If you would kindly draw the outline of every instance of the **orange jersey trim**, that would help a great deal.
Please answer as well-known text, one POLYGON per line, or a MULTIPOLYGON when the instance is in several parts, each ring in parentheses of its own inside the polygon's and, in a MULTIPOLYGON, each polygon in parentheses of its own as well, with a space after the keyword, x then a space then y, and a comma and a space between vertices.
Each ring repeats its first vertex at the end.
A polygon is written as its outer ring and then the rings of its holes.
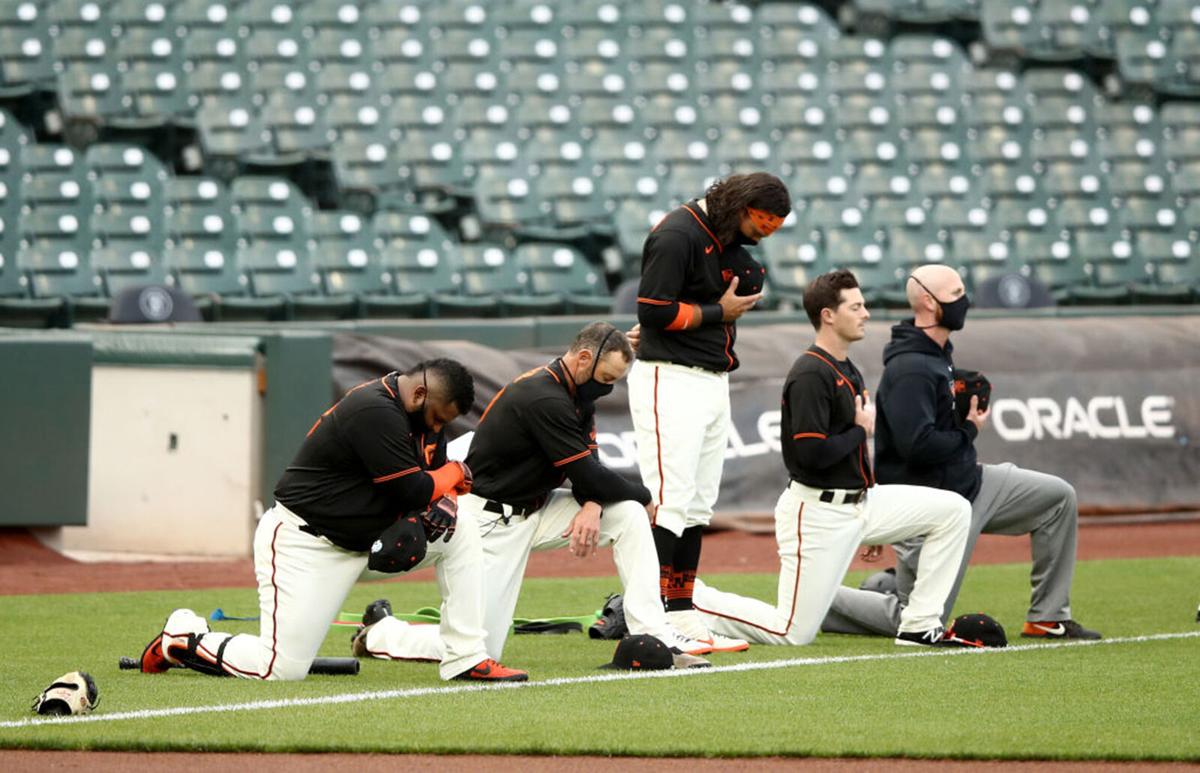
POLYGON ((413 467, 408 469, 382 476, 373 479, 373 483, 383 483, 420 471, 421 467, 413 467))
POLYGON ((563 466, 572 462, 578 460, 591 454, 593 452, 589 449, 584 451, 560 460, 553 463, 553 466, 558 467, 563 466))

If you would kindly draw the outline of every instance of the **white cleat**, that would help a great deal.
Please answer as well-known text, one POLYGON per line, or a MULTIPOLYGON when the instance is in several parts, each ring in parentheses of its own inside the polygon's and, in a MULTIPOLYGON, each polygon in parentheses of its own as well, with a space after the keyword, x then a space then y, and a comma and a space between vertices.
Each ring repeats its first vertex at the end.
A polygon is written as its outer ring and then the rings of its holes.
POLYGON ((669 624, 665 635, 659 638, 674 652, 695 656, 711 653, 712 649, 710 644, 691 639, 681 633, 669 624))
POLYGON ((208 624, 206 619, 198 615, 191 609, 182 608, 174 610, 164 624, 161 647, 163 656, 170 664, 178 666, 183 664, 171 655, 171 649, 177 647, 187 650, 189 642, 189 635, 202 635, 210 632, 208 624))
POLYGON ((717 634, 708 629, 697 611, 690 610, 667 612, 668 620, 672 626, 686 638, 708 647, 704 652, 739 652, 748 650, 750 645, 748 641, 717 634))

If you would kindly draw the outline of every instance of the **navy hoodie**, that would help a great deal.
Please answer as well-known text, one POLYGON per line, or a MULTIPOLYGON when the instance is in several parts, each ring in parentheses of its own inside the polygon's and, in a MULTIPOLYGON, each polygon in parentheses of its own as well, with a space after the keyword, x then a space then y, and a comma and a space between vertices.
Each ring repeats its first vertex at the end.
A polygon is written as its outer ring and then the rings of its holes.
POLYGON ((980 487, 981 473, 973 443, 979 431, 972 422, 959 423, 954 409, 952 346, 948 341, 944 349, 909 320, 893 326, 891 340, 884 348, 884 372, 876 395, 875 470, 877 481, 882 484, 903 484, 929 486, 954 491, 972 501, 980 487))

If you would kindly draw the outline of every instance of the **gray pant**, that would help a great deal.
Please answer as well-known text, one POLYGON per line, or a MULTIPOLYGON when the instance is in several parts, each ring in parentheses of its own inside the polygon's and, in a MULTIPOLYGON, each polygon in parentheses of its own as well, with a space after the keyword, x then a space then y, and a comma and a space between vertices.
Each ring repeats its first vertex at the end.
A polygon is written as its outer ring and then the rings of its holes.
MULTIPOLYGON (((1032 592, 1027 621, 1057 621, 1071 619, 1069 596, 1075 561, 1077 533, 1077 503, 1074 488, 1062 478, 1005 464, 983 466, 981 487, 972 504, 972 524, 962 561, 954 584, 945 602, 943 621, 948 621, 976 543, 981 533, 1011 535, 1030 534, 1032 558, 1031 578, 1032 592)), ((895 545, 898 597, 841 586, 821 626, 827 632, 893 636, 897 630, 901 611, 913 586, 921 542, 920 538, 895 545)))

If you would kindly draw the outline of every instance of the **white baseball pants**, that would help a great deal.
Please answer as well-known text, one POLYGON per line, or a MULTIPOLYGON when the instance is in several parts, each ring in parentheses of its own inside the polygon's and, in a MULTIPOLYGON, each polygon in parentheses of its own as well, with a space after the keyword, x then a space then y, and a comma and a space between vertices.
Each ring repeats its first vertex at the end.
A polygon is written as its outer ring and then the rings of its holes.
POLYGON ((760 643, 802 645, 812 642, 859 545, 885 544, 921 534, 926 537, 909 606, 902 613, 899 631, 923 631, 940 627, 943 604, 954 582, 970 527, 971 504, 957 493, 930 488, 901 485, 878 485, 869 489, 865 499, 856 504, 832 504, 820 501, 821 491, 792 481, 779 498, 775 509, 776 533, 781 564, 776 605, 718 590, 697 579, 694 601, 712 632, 760 643))
MULTIPOLYGON (((197 651, 214 662, 223 643, 223 666, 228 673, 247 679, 303 680, 351 588, 366 569, 367 555, 338 548, 326 539, 300 530, 305 522, 278 502, 261 518, 254 540, 255 569, 260 591, 260 635, 211 633, 203 636, 197 651)), ((458 528, 450 543, 432 543, 421 566, 436 565, 438 582, 443 601, 440 627, 393 625, 373 627, 367 646, 402 657, 441 659, 440 676, 447 680, 486 659, 482 621, 482 563, 478 529, 470 515, 461 516, 458 528)))
MULTIPOLYGON (((513 516, 506 521, 500 515, 484 510, 485 499, 470 494, 459 497, 459 515, 467 513, 480 523, 483 550, 486 650, 490 657, 499 660, 510 629, 529 555, 533 551, 567 547, 569 539, 564 536, 580 506, 569 491, 555 490, 541 509, 527 517, 513 516)), ((600 521, 600 545, 613 547, 613 557, 623 589, 626 620, 630 633, 666 637, 668 623, 659 595, 659 573, 657 556, 645 508, 633 500, 605 506, 600 521)))
POLYGON ((650 490, 658 505, 653 525, 662 526, 678 536, 687 528, 710 523, 718 496, 731 419, 728 375, 670 363, 638 360, 633 364, 628 378, 630 409, 637 447, 639 467, 644 485, 650 490))

